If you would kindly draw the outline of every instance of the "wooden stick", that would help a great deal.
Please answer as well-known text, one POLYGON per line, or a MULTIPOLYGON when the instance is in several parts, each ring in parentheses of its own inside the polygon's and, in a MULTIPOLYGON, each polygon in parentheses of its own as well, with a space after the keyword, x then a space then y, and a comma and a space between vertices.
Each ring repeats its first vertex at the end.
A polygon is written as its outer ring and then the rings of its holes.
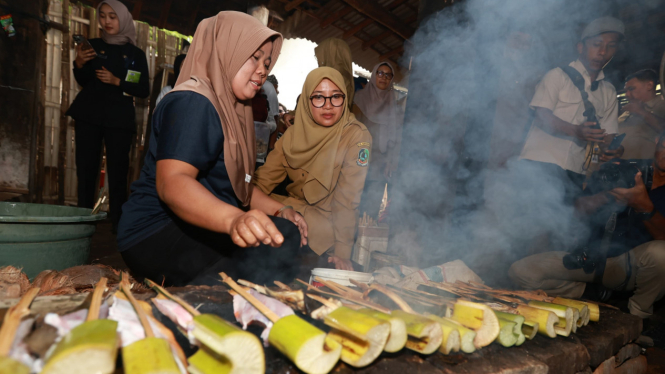
POLYGON ((312 290, 323 295, 335 297, 344 300, 375 310, 388 314, 390 314, 390 309, 384 307, 378 304, 368 301, 359 298, 349 297, 342 295, 329 292, 323 291, 299 279, 295 279, 300 283, 308 287, 308 290, 312 290))
POLYGON ((137 314, 143 328, 145 332, 146 338, 150 338, 155 337, 154 333, 150 324, 146 313, 135 298, 130 290, 129 277, 127 273, 123 272, 121 276, 120 288, 128 299, 131 304, 135 310, 137 314))
POLYGON ((278 286, 281 289, 285 291, 293 291, 293 289, 287 285, 279 281, 274 281, 274 284, 278 286))
POLYGON ((316 281, 323 284, 327 287, 337 292, 346 294, 347 295, 352 295, 360 297, 362 294, 361 292, 354 290, 346 286, 344 286, 336 282, 329 280, 327 281, 322 279, 318 277, 315 277, 315 281, 316 281))
POLYGON ((236 292, 251 304, 273 323, 277 322, 280 318, 279 316, 267 307, 252 295, 246 291, 241 287, 232 279, 223 272, 218 274, 222 277, 222 281, 228 285, 236 292))
POLYGON ((243 286, 248 287, 255 290, 260 293, 266 295, 268 295, 268 291, 267 291, 266 287, 258 285, 248 281, 242 279, 238 279, 237 283, 243 286))
POLYGON ((90 305, 86 319, 86 322, 96 320, 99 318, 99 314, 103 295, 106 289, 107 283, 107 278, 102 276, 95 286, 94 290, 91 297, 91 301, 90 305))
POLYGON ((338 308, 339 306, 335 304, 335 303, 329 300, 319 296, 311 294, 308 293, 307 296, 312 299, 316 301, 317 301, 325 306, 333 309, 333 310, 338 308))
POLYGON ((402 298, 395 293, 384 286, 379 284, 372 284, 368 290, 363 293, 363 298, 367 298, 370 292, 373 290, 379 291, 387 296, 392 300, 404 311, 408 313, 417 314, 410 306, 409 304, 405 302, 402 298))
POLYGON ((40 291, 40 288, 36 287, 31 287, 15 306, 9 308, 5 315, 3 323, 0 329, 0 357, 6 357, 9 353, 22 318, 30 314, 29 306, 40 291))
POLYGON ((369 287, 367 284, 359 282, 353 279, 349 279, 350 283, 351 283, 362 290, 363 292, 369 288, 369 287))
POLYGON ((197 316, 201 314, 200 312, 189 304, 179 297, 172 294, 165 289, 154 282, 146 278, 145 283, 154 290, 180 305, 188 312, 193 316, 197 316))

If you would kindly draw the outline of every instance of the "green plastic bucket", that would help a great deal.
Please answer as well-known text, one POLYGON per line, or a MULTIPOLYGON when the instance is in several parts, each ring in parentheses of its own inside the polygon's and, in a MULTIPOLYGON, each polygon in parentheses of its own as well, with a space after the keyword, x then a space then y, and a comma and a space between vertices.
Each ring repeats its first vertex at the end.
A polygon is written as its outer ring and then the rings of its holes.
POLYGON ((96 229, 96 222, 106 218, 106 212, 91 215, 92 209, 63 206, 39 204, 0 202, 0 266, 12 265, 16 267, 21 267, 30 279, 34 278, 38 273, 44 270, 61 270, 70 267, 85 264, 89 257, 91 238, 96 229))

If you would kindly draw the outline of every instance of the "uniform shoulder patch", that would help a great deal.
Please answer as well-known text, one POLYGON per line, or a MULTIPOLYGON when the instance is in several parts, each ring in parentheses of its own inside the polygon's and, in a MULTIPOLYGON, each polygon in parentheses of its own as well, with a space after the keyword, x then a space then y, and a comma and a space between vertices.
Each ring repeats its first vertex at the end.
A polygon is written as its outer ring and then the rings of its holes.
POLYGON ((368 148, 361 148, 359 151, 358 155, 357 164, 359 166, 364 167, 368 165, 369 161, 370 152, 368 148))
POLYGON ((370 145, 370 143, 366 142, 361 142, 357 143, 357 146, 360 147, 369 147, 370 145))

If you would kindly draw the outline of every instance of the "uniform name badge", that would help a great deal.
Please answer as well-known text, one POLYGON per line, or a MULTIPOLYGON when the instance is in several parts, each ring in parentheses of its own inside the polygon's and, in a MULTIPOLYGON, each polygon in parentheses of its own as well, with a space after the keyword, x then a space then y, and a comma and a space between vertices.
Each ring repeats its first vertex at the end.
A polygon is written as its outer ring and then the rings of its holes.
POLYGON ((126 81, 130 83, 139 83, 141 75, 141 72, 136 71, 132 70, 128 70, 127 73, 125 80, 126 81))

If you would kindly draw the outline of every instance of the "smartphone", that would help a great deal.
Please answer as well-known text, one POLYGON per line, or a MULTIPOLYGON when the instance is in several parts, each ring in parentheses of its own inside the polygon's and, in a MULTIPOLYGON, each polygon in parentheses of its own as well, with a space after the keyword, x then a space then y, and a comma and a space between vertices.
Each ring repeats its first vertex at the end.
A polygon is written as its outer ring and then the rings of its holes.
POLYGON ((623 134, 622 134, 615 136, 610 144, 607 149, 610 150, 614 150, 618 149, 626 135, 625 133, 623 134))
MULTIPOLYGON (((72 37, 74 41, 78 44, 82 45, 82 50, 93 50, 94 52, 94 49, 88 40, 84 36, 79 34, 80 35, 73 35, 72 37)), ((95 54, 98 55, 96 52, 95 50, 95 54)))

